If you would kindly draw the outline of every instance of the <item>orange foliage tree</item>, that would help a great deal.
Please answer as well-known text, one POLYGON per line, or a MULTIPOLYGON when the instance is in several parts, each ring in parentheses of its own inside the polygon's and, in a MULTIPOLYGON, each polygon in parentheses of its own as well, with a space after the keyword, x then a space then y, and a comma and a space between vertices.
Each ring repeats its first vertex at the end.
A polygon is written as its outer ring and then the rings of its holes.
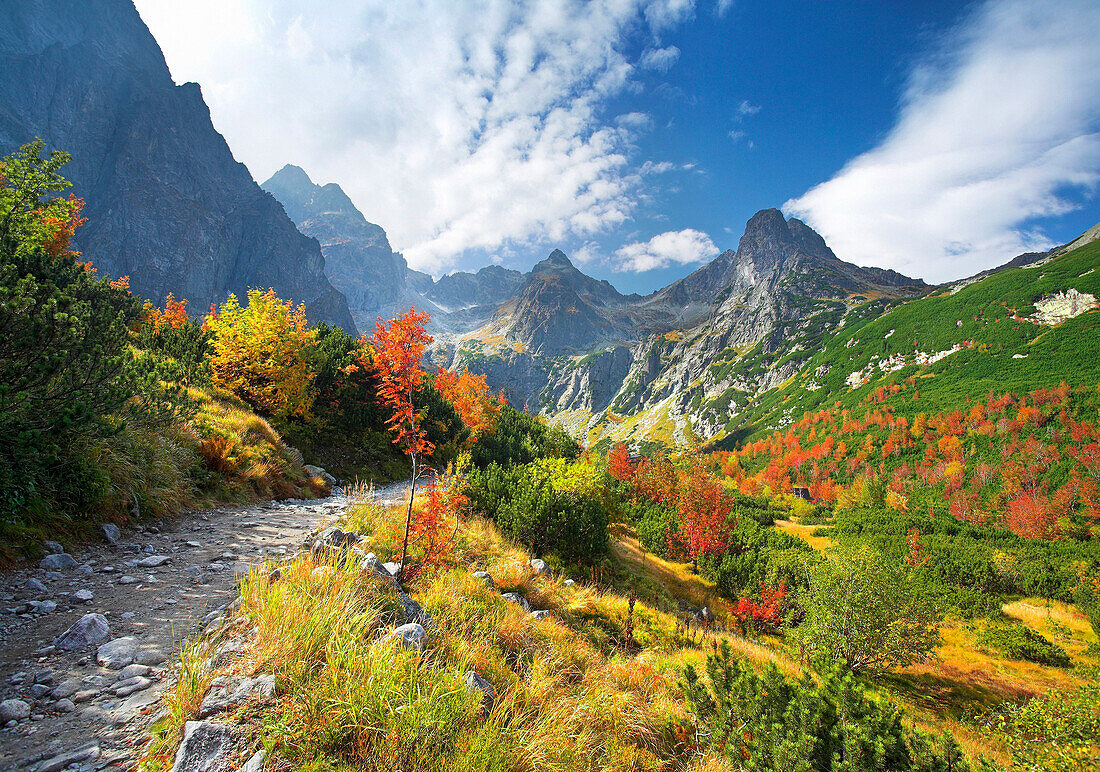
POLYGON ((417 478, 419 473, 418 459, 434 451, 434 446, 428 441, 423 419, 423 408, 417 409, 414 400, 414 394, 426 375, 422 365, 424 349, 432 340, 423 327, 430 319, 430 315, 410 309, 406 314, 387 323, 379 318, 372 341, 374 352, 374 364, 380 380, 379 395, 392 412, 387 424, 395 436, 393 441, 411 460, 412 472, 409 502, 406 518, 399 571, 399 579, 403 576, 407 556, 417 478))
POLYGON ((435 388, 454 408, 463 422, 470 431, 469 443, 473 444, 480 437, 494 432, 502 401, 490 393, 485 376, 472 374, 465 370, 458 374, 441 368, 434 377, 435 388))
POLYGON ((210 367, 213 382, 237 395, 262 413, 278 417, 308 417, 313 398, 310 387, 315 376, 306 355, 316 339, 316 330, 307 326, 304 304, 294 307, 291 302, 281 300, 272 288, 265 292, 254 289, 248 291, 248 304, 243 308, 232 293, 221 307, 206 317, 203 326, 214 334, 210 367))

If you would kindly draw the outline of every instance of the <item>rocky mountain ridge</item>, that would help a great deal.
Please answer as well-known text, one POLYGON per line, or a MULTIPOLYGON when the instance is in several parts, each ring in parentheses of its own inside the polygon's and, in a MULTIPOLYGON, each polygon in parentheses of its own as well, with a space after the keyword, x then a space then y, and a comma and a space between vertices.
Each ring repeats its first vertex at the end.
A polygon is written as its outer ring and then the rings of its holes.
POLYGON ((299 233, 277 202, 256 185, 246 168, 236 160, 213 124, 197 83, 175 85, 158 46, 130 0, 31 0, 0 4, 0 153, 7 154, 39 136, 50 149, 66 150, 74 157, 63 172, 73 183, 72 194, 84 198, 87 222, 73 241, 104 275, 129 277, 134 293, 160 303, 170 291, 199 311, 249 287, 274 287, 281 296, 304 302, 311 318, 355 329, 344 298, 326 278, 324 260, 316 242, 299 233))

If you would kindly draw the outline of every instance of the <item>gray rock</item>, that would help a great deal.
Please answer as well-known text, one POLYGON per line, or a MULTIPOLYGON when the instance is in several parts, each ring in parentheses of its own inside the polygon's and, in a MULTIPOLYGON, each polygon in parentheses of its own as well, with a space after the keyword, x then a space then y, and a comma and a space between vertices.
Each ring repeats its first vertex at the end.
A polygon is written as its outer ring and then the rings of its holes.
POLYGON ((84 616, 53 641, 58 650, 73 651, 84 649, 102 642, 110 636, 110 627, 105 617, 98 613, 91 613, 84 616))
POLYGON ((0 702, 0 726, 10 721, 18 721, 28 718, 31 714, 31 705, 24 701, 19 699, 10 699, 0 702))
POLYGON ((121 532, 118 526, 112 523, 103 523, 100 527, 101 532, 107 542, 113 546, 118 546, 121 539, 121 532))
POLYGON ((150 679, 142 676, 136 676, 119 682, 110 691, 118 697, 126 697, 135 692, 144 690, 152 686, 154 682, 150 679))
POLYGON ((73 765, 96 760, 100 757, 101 751, 99 745, 94 743, 76 750, 61 754, 41 762, 34 768, 32 772, 58 772, 73 765))
POLYGON ((97 651, 97 660, 98 664, 109 669, 119 670, 133 663, 138 643, 136 638, 129 636, 115 639, 100 646, 97 651))
POLYGON ((344 552, 353 548, 359 540, 358 535, 353 532, 347 532, 335 527, 329 527, 322 530, 317 536, 312 539, 310 549, 316 556, 329 552, 344 552))
POLYGON ((473 576, 483 580, 488 587, 495 587, 495 583, 491 575, 486 571, 477 571, 473 573, 473 576))
POLYGON ((529 561, 530 566, 537 574, 545 576, 550 576, 551 574, 550 570, 544 560, 536 558, 529 561))
POLYGON ((183 572, 190 577, 193 583, 202 585, 208 583, 208 579, 199 566, 190 566, 183 572))
POLYGON ((24 591, 41 595, 49 594, 49 590, 42 582, 37 579, 32 577, 25 582, 23 586, 24 591))
POLYGON ((189 721, 185 724, 183 737, 170 772, 229 772, 232 768, 232 764, 235 753, 235 741, 232 726, 204 721, 189 721))
POLYGON ((135 565, 143 567, 158 567, 165 564, 171 559, 169 556, 156 554, 152 554, 137 561, 135 565))
POLYGON ((198 719, 204 719, 240 706, 250 700, 268 700, 275 696, 275 676, 271 674, 262 674, 253 678, 245 677, 220 677, 214 680, 198 711, 198 719))
POLYGON ((313 477, 320 478, 329 488, 336 486, 337 482, 335 478, 322 468, 318 466, 306 464, 303 468, 313 477))
POLYGON ((139 580, 134 577, 128 575, 124 575, 118 579, 118 584, 123 585, 128 585, 133 584, 138 582, 139 580))
POLYGON ((39 684, 52 684, 55 679, 54 674, 48 670, 42 670, 35 673, 33 679, 34 683, 39 684))
POLYGON ((52 690, 50 686, 45 684, 36 684, 38 683, 30 685, 29 692, 32 697, 36 699, 40 699, 51 692, 52 690))
POLYGON ((72 594, 71 598, 76 601, 85 603, 90 602, 94 599, 94 594, 89 589, 80 589, 72 594))
POLYGON ((66 570, 74 568, 77 564, 73 556, 63 552, 48 555, 42 558, 38 565, 43 569, 49 571, 57 571, 66 570))
POLYGON ((474 671, 468 671, 465 675, 464 681, 467 687, 481 693, 481 711, 483 715, 487 715, 491 712, 495 699, 495 691, 491 684, 474 671))
POLYGON ((360 569, 364 571, 371 571, 385 578, 392 578, 392 576, 373 552, 369 552, 360 559, 360 569))
POLYGON ((574 580, 572 579, 566 579, 563 583, 564 586, 570 587, 575 585, 576 584, 574 580))
POLYGON ((56 701, 53 707, 57 711, 63 713, 71 713, 75 711, 75 703, 71 700, 66 698, 56 701))
POLYGON ((80 690, 83 685, 82 680, 75 678, 68 678, 63 681, 54 688, 50 695, 55 699, 61 699, 70 697, 80 690))
POLYGON ((52 554, 57 554, 64 553, 64 547, 59 542, 48 540, 44 542, 44 546, 47 551, 52 554))
POLYGON ((401 562, 387 562, 383 564, 384 569, 388 572, 390 576, 395 578, 399 575, 401 568, 401 562))
POLYGON ((388 637, 395 640, 404 648, 408 650, 423 651, 427 645, 427 634, 423 626, 417 623, 408 623, 398 627, 391 632, 388 637))
POLYGON ((57 608, 57 603, 51 600, 45 601, 32 601, 28 603, 28 605, 33 613, 42 614, 46 614, 53 613, 57 608))
POLYGON ((538 621, 539 620, 552 619, 552 615, 550 611, 546 610, 537 610, 531 612, 530 616, 534 619, 538 621))
POLYGON ((121 681, 138 676, 148 676, 151 671, 151 667, 141 664, 130 664, 122 668, 117 678, 121 681))
POLYGON ((247 762, 242 766, 238 772, 263 772, 264 762, 266 755, 265 750, 261 749, 251 756, 247 762))
POLYGON ((95 698, 99 693, 99 689, 84 689, 73 694, 71 698, 72 702, 79 704, 83 703, 95 698))
POLYGON ((502 597, 507 600, 520 606, 524 611, 529 612, 531 611, 530 605, 524 597, 515 592, 503 593, 502 597))

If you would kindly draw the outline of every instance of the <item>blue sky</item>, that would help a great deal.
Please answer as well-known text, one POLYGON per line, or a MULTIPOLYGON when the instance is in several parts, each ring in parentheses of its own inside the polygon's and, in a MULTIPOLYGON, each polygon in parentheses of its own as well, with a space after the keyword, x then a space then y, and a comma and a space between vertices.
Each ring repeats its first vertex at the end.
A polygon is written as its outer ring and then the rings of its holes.
POLYGON ((184 5, 138 0, 137 7, 161 44, 176 81, 199 81, 216 125, 260 182, 285 163, 298 163, 318 182, 339 182, 369 219, 383 226, 413 267, 437 274, 497 262, 524 270, 558 246, 589 272, 630 293, 655 290, 737 243, 746 220, 761 207, 780 207, 818 228, 843 260, 889 267, 936 282, 968 275, 1025 251, 1062 243, 1100 220, 1100 51, 1091 36, 1100 25, 1100 5, 1086 0, 969 2, 799 2, 656 0, 426 0, 398 5, 380 0, 335 0, 319 12, 303 0, 195 0, 184 5))

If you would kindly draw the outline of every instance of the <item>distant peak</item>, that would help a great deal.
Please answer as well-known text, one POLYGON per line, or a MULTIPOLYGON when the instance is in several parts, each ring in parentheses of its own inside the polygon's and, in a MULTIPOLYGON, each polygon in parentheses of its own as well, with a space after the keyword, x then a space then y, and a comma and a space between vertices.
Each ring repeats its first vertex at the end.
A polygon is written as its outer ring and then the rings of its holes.
POLYGON ((287 164, 269 178, 265 185, 274 181, 287 185, 302 186, 313 186, 312 181, 303 168, 293 164, 287 164))
POLYGON ((550 254, 547 259, 548 262, 564 265, 572 266, 571 261, 565 253, 559 249, 555 249, 550 254))

